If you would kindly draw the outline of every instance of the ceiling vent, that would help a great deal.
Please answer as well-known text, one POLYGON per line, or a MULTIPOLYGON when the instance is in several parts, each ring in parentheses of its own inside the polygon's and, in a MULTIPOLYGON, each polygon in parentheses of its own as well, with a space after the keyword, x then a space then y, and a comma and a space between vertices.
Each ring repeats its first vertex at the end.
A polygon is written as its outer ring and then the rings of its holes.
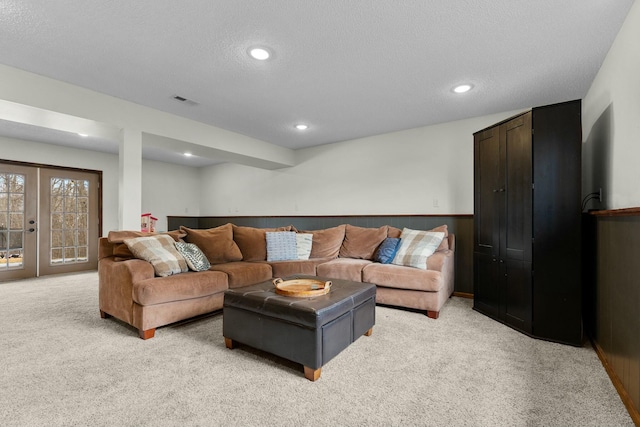
POLYGON ((183 97, 179 95, 174 95, 172 98, 177 101, 183 104, 191 106, 195 106, 199 104, 198 103, 194 101, 187 98, 183 97))

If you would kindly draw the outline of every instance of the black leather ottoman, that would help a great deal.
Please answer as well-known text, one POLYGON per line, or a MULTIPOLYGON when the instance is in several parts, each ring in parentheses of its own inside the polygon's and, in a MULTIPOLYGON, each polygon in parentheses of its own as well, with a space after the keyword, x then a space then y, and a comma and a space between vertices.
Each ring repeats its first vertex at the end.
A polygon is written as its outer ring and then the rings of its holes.
POLYGON ((245 287, 225 290, 223 312, 223 334, 226 346, 232 350, 237 342, 265 351, 304 365, 305 377, 312 381, 318 380, 321 373, 321 367, 343 350, 363 334, 369 336, 375 323, 375 298, 376 288, 373 284, 298 275, 286 279, 303 278, 331 280, 332 284, 331 291, 325 295, 307 298, 288 297, 277 294, 271 281, 245 287))

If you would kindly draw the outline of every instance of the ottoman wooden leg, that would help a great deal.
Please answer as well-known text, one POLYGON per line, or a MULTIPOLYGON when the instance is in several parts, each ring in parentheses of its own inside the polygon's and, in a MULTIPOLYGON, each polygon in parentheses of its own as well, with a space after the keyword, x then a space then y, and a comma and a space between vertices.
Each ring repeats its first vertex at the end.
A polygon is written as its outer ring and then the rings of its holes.
POLYGON ((373 331, 373 328, 371 328, 363 335, 367 336, 371 336, 373 331))
POLYGON ((306 366, 304 366, 304 374, 307 379, 311 381, 315 381, 319 379, 321 374, 321 368, 315 369, 310 368, 306 366))
POLYGON ((224 338, 225 342, 225 346, 229 349, 233 349, 235 346, 235 344, 233 340, 229 338, 225 337, 224 338))

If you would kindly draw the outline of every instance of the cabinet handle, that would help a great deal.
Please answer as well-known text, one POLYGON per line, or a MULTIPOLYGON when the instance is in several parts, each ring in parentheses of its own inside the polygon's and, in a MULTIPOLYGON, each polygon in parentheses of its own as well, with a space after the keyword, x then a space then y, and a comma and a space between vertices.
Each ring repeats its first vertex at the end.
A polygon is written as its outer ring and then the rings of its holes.
POLYGON ((505 192, 505 188, 501 188, 497 191, 500 192, 505 192))

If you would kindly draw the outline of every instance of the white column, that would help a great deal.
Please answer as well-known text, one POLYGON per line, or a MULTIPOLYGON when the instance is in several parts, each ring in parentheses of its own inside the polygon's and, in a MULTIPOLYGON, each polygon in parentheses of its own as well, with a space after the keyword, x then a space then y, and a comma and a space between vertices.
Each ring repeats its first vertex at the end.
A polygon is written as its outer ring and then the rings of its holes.
POLYGON ((123 129, 120 136, 119 155, 119 200, 118 223, 120 230, 140 230, 140 220, 142 201, 141 194, 142 190, 142 132, 139 130, 123 129))

